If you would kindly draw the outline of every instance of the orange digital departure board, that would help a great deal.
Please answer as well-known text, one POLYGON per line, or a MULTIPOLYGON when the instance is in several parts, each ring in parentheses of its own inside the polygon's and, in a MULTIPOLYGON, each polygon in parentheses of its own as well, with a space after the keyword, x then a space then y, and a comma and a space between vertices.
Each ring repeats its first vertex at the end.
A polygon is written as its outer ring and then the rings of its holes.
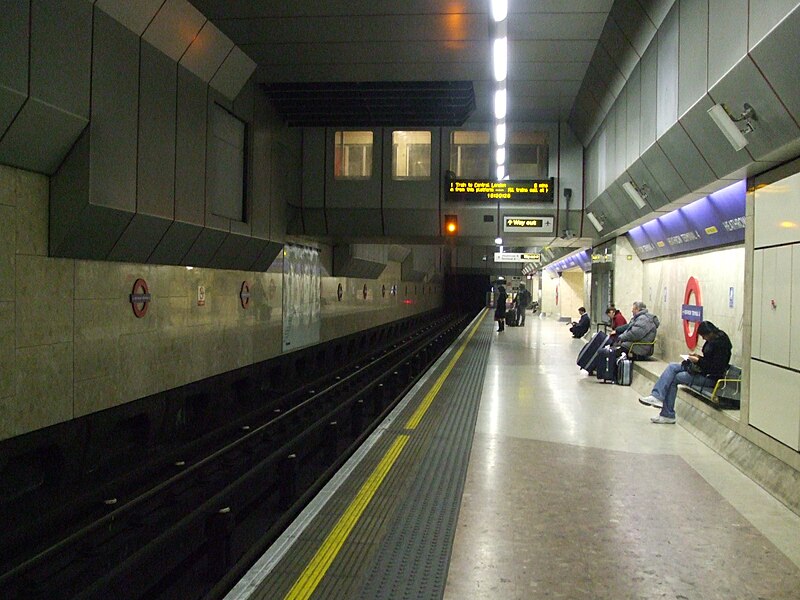
POLYGON ((542 180, 513 180, 501 181, 462 179, 453 179, 449 181, 448 190, 446 198, 450 201, 466 201, 470 202, 481 201, 532 202, 554 202, 554 179, 542 180))

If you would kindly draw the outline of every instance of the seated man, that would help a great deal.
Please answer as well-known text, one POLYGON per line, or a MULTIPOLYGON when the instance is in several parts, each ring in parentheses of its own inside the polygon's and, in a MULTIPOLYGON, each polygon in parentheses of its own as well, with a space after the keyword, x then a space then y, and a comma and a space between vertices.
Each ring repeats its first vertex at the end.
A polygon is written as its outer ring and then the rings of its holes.
POLYGON ((582 338, 588 331, 590 327, 590 319, 584 307, 581 307, 577 309, 581 317, 577 323, 573 321, 570 330, 574 338, 582 338))
POLYGON ((657 316, 650 314, 644 302, 638 301, 633 303, 632 310, 632 319, 622 332, 614 336, 613 346, 618 349, 618 353, 625 352, 633 360, 646 358, 653 355, 654 349, 653 345, 660 322, 657 316), (637 342, 642 344, 633 345, 637 342))

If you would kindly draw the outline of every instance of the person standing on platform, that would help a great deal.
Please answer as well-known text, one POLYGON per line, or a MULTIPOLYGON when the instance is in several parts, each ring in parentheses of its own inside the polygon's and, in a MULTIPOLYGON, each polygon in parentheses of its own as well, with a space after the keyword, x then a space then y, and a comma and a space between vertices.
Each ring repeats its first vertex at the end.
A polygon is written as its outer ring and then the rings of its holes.
POLYGON ((702 355, 692 353, 681 363, 670 363, 660 376, 653 388, 650 395, 639 399, 640 403, 661 409, 659 416, 651 418, 651 422, 658 424, 673 424, 677 421, 674 408, 678 384, 713 387, 716 381, 724 376, 728 368, 732 349, 732 345, 728 335, 709 321, 702 321, 698 326, 698 333, 705 341, 702 350, 702 355))
POLYGON ((498 325, 498 332, 504 331, 505 327, 506 306, 507 294, 504 286, 500 285, 498 288, 498 292, 495 301, 495 309, 494 318, 498 325))
POLYGON ((525 321, 526 311, 532 299, 531 293, 526 289, 525 285, 521 283, 519 286, 519 290, 514 301, 516 307, 518 319, 518 326, 525 326, 525 321))

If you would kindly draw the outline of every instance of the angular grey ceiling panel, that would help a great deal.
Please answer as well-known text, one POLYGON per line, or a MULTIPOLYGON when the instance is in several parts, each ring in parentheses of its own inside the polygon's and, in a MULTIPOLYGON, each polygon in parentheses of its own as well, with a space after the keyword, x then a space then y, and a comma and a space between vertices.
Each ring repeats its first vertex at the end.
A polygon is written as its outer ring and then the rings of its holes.
POLYGON ((774 34, 773 28, 777 25, 784 26, 783 20, 792 12, 797 19, 800 6, 796 0, 762 0, 755 2, 750 2, 749 11, 749 46, 751 50, 757 45, 768 35, 774 34))
POLYGON ((616 181, 611 183, 606 190, 611 201, 615 208, 617 217, 614 220, 617 228, 623 226, 652 211, 648 203, 642 210, 638 208, 622 188, 621 184, 628 180, 626 172, 616 181))
POLYGON ((629 180, 635 182, 637 186, 642 186, 647 185, 649 189, 647 201, 650 206, 655 210, 657 210, 664 205, 668 204, 669 200, 656 179, 650 172, 645 165, 642 159, 638 159, 635 163, 631 164, 627 170, 629 180))
POLYGON ((800 134, 800 129, 748 55, 734 67, 722 81, 708 91, 710 96, 716 103, 725 103, 732 114, 738 116, 742 112, 744 104, 748 103, 753 107, 756 117, 753 123, 754 131, 745 135, 749 142, 746 149, 755 160, 765 160, 775 150, 795 140, 800 134))
POLYGON ((656 180, 667 197, 671 201, 676 200, 691 191, 683 180, 678 172, 668 159, 658 144, 654 144, 643 153, 642 158, 645 165, 656 180))
POLYGON ((667 15, 658 31, 657 38, 658 55, 656 137, 658 138, 677 121, 678 113, 678 69, 679 65, 678 48, 678 6, 677 3, 667 15))
POLYGON ((90 143, 90 202, 100 206, 135 212, 137 155, 139 58, 139 38, 119 23, 101 11, 95 10, 92 70, 90 143))
POLYGON ((376 253, 367 251, 365 247, 370 245, 364 245, 336 244, 333 249, 333 275, 337 277, 347 277, 371 279, 376 279, 385 269, 388 259, 384 246, 374 246, 380 251, 376 253))
POLYGON ((622 93, 617 98, 615 106, 616 117, 615 148, 615 162, 614 175, 615 177, 624 171, 627 166, 627 158, 628 154, 627 143, 628 139, 627 134, 627 126, 628 122, 627 111, 627 93, 622 93))
POLYGON ((205 209, 205 169, 206 147, 207 93, 206 85, 197 77, 185 69, 178 66, 176 143, 175 219, 203 226, 205 209))
POLYGON ((264 272, 268 270, 276 259, 279 257, 283 249, 283 245, 275 242, 268 242, 266 246, 263 249, 258 259, 251 265, 250 269, 254 271, 264 272))
POLYGON ((175 145, 176 141, 177 65, 168 57, 146 42, 142 42, 140 65, 137 190, 136 213, 161 217, 171 220, 175 217, 175 145))
POLYGON ((752 159, 746 148, 736 153, 706 111, 715 104, 707 94, 701 99, 680 118, 680 123, 715 174, 718 179, 724 179, 731 173, 747 165, 752 159))
POLYGON ((789 111, 796 122, 800 122, 800 80, 797 76, 796 69, 787 68, 787 56, 796 57, 800 55, 800 5, 774 29, 768 37, 751 50, 751 56, 769 84, 789 111))
POLYGON ((58 249, 67 242, 67 238, 71 235, 85 206, 89 202, 90 138, 89 130, 87 127, 73 146, 55 174, 50 178, 49 219, 49 252, 51 256, 58 256, 58 249))
POLYGON ((640 147, 643 152, 656 141, 657 111, 658 69, 657 58, 658 60, 657 44, 653 43, 647 49, 640 63, 641 67, 641 109, 640 132, 640 147))
POLYGON ((139 0, 132 2, 129 0, 96 0, 95 5, 131 31, 138 37, 142 35, 148 25, 153 19, 159 9, 165 0, 139 0))
POLYGON ((627 97, 627 109, 626 114, 627 118, 626 131, 626 164, 629 165, 638 160, 641 154, 640 148, 641 98, 641 72, 638 63, 630 75, 626 85, 627 97))
MULTIPOLYGON (((0 93, 0 102, 6 93, 11 97, 17 97, 21 96, 23 100, 27 96, 29 69, 30 9, 30 2, 12 1, 3 2, 2 9, 3 16, 0 20, 0 54, 2 58, 0 62, 0 93)), ((4 132, 10 121, 1 120, 0 125, 0 137, 4 132)), ((0 104, 0 118, 6 111, 4 104, 0 104)))
POLYGON ((707 92, 708 64, 708 30, 707 26, 708 18, 708 1, 686 0, 680 0, 679 11, 679 44, 678 97, 678 116, 682 116, 692 105, 707 92))
POLYGON ((223 269, 243 269, 245 268, 240 261, 240 257, 244 251, 248 244, 249 236, 237 235, 232 233, 227 236, 214 255, 208 264, 209 267, 223 269))
MULTIPOLYGON (((410 209, 388 209, 384 210, 384 224, 387 236, 394 237, 404 236, 408 237, 427 236, 436 236, 440 235, 438 210, 410 209)), ((459 223, 460 229, 464 232, 463 225, 459 223)))
POLYGON ((89 115, 90 67, 91 63, 92 9, 91 4, 85 0, 72 0, 66 4, 63 0, 33 0, 32 7, 30 94, 45 103, 81 118, 88 119, 89 115))
POLYGON ((302 207, 319 208, 324 207, 325 199, 325 191, 324 187, 326 160, 321 160, 320 157, 326 157, 330 160, 326 148, 326 132, 324 127, 303 127, 302 132, 302 169, 303 173, 302 188, 302 207))
POLYGON ((210 86, 218 91, 228 98, 232 100, 237 97, 242 88, 255 70, 256 64, 238 47, 234 46, 223 62, 210 82, 210 86))
POLYGON ((181 59, 180 64, 206 82, 210 82, 217 71, 233 48, 233 43, 215 26, 211 22, 207 21, 181 59))
POLYGON ((0 163, 16 166, 24 169, 52 175, 58 168, 81 133, 87 127, 88 119, 64 112, 31 96, 24 105, 0 142, 0 163))
POLYGON ((143 33, 142 38, 165 54, 175 62, 179 62, 181 58, 207 20, 205 16, 186 0, 166 0, 143 33))
POLYGON ((656 28, 637 0, 617 0, 614 4, 609 15, 619 26, 638 55, 642 56, 656 34, 656 28))
POLYGON ((375 237, 384 236, 381 211, 376 209, 364 209, 360 208, 346 209, 334 209, 328 208, 326 212, 329 235, 344 239, 353 238, 375 237))
POLYGON ((27 94, 8 88, 0 84, 0 145, 2 142, 2 133, 5 133, 19 112, 26 100, 27 94))
POLYGON ((735 65, 746 55, 748 48, 747 39, 748 17, 748 0, 709 0, 708 35, 708 87, 711 88, 735 65))
POLYGON ((667 16, 669 11, 674 5, 677 0, 639 0, 639 2, 652 23, 658 28, 660 27, 667 16))
POLYGON ((173 221, 151 254, 148 258, 147 262, 155 264, 161 264, 178 265, 183 264, 183 258, 187 254, 201 232, 202 228, 198 225, 177 221, 173 221))
POLYGON ((624 78, 627 79, 638 62, 639 57, 632 45, 630 41, 625 35, 622 30, 614 19, 608 19, 600 38, 599 44, 603 46, 624 78))
POLYGON ((680 123, 675 123, 664 135, 659 138, 658 144, 678 171, 690 190, 698 190, 716 179, 714 172, 700 153, 680 123))
MULTIPOLYGON (((28 66, 27 39, 25 47, 25 65, 11 81, 25 78, 25 89, 28 89, 27 74, 30 65, 30 99, 23 106, 17 93, 9 93, 0 105, 0 125, 10 123, 9 117, 15 117, 10 127, 0 130, 0 162, 47 174, 54 173, 88 122, 89 108, 89 74, 91 39, 91 5, 85 2, 75 3, 71 10, 64 11, 63 3, 52 0, 36 0, 31 5, 30 64, 28 66)), ((21 48, 15 32, 10 32, 3 49, 3 64, 7 60, 12 66, 19 61, 21 48)), ((12 20, 20 16, 19 7, 9 7, 3 17, 4 23, 8 12, 12 24, 19 25, 12 20)), ((19 28, 27 34, 28 22, 19 28)))
POLYGON ((325 236, 328 234, 326 217, 324 209, 304 208, 302 210, 302 220, 303 232, 305 235, 318 236, 325 236))
POLYGON ((142 214, 134 214, 124 231, 107 256, 107 260, 112 260, 139 263, 146 263, 151 255, 158 245, 172 222, 168 219, 142 214))
POLYGON ((270 240, 253 237, 249 237, 245 245, 237 258, 237 263, 242 265, 241 270, 253 270, 253 266, 259 258, 269 243, 270 240))
POLYGON ((49 247, 49 254, 53 256, 94 260, 106 260, 109 254, 118 240, 123 234, 134 215, 129 212, 86 204, 72 222, 73 227, 57 247, 49 247))
POLYGON ((387 256, 388 260, 396 262, 401 262, 411 253, 411 248, 407 246, 393 244, 388 247, 388 254, 387 256))
POLYGON ((227 232, 208 228, 204 228, 194 242, 185 256, 183 257, 182 264, 189 266, 208 266, 219 248, 230 233, 227 232))

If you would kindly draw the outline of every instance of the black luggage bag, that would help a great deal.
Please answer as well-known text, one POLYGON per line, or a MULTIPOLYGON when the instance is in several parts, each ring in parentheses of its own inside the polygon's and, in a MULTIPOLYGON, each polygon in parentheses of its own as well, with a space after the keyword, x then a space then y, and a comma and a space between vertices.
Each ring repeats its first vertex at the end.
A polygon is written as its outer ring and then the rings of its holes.
POLYGON ((616 361, 616 383, 619 385, 630 386, 632 381, 632 374, 633 362, 624 354, 616 361))
POLYGON ((577 359, 577 365, 582 369, 584 369, 591 373, 596 363, 598 351, 608 343, 609 336, 603 332, 597 332, 583 348, 579 353, 577 359))
POLYGON ((512 307, 508 309, 507 308, 505 320, 507 325, 511 327, 518 326, 519 320, 518 312, 517 307, 512 307))
POLYGON ((617 357, 614 349, 610 347, 604 347, 598 353, 598 358, 596 368, 597 379, 606 382, 616 383, 616 377, 617 357))

